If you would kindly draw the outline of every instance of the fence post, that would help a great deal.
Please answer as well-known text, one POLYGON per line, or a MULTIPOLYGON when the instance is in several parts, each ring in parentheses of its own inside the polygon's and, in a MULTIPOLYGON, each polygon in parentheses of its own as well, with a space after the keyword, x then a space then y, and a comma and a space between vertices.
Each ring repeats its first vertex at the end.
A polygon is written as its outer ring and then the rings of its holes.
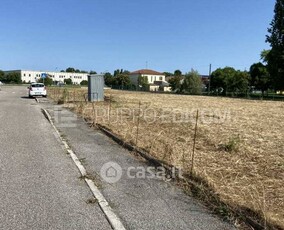
POLYGON ((110 126, 111 112, 111 96, 112 96, 110 93, 109 103, 108 116, 108 123, 110 126))
POLYGON ((194 133, 193 144, 192 157, 191 161, 192 161, 190 173, 191 173, 192 176, 193 174, 194 165, 195 149, 196 141, 198 124, 199 112, 199 110, 197 110, 196 115, 196 120, 194 133))
POLYGON ((136 146, 137 148, 138 141, 139 129, 140 119, 140 115, 141 101, 139 101, 139 106, 138 115, 137 126, 136 141, 136 146))
POLYGON ((93 126, 97 125, 96 124, 96 116, 94 103, 96 103, 92 101, 91 104, 92 102, 93 119, 92 127, 93 126))

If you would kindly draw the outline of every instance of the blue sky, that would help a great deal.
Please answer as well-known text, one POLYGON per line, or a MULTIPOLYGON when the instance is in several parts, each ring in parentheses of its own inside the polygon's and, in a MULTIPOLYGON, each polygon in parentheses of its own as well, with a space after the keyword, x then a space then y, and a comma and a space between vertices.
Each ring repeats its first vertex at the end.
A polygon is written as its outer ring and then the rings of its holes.
POLYGON ((259 61, 260 51, 269 48, 269 44, 265 43, 265 38, 268 28, 273 16, 274 0, 141 0, 0 0, 0 69, 4 70, 15 69, 38 70, 60 70, 69 67, 100 72, 111 71, 120 67, 130 71, 145 68, 147 61, 149 69, 172 72, 177 69, 187 72, 192 68, 197 70, 202 74, 207 74, 211 62, 213 70, 219 67, 231 66, 239 70, 249 69, 250 65, 259 61))

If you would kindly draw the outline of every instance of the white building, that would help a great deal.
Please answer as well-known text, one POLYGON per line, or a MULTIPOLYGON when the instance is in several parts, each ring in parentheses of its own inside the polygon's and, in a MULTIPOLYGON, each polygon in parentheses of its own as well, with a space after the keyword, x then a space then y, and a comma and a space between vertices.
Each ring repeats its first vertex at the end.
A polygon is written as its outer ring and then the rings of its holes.
POLYGON ((154 84, 154 81, 165 81, 165 76, 164 74, 153 70, 147 69, 142 69, 140 70, 136 70, 138 71, 131 72, 129 76, 132 83, 132 84, 137 85, 138 85, 138 77, 140 76, 147 77, 148 81, 148 84, 154 84))
POLYGON ((20 73, 22 82, 28 83, 35 82, 40 79, 42 74, 45 73, 50 77, 52 78, 53 82, 64 82, 64 79, 72 79, 73 84, 79 84, 84 80, 88 80, 88 73, 75 73, 65 72, 45 71, 38 71, 20 70, 12 70, 8 71, 4 71, 5 74, 9 73, 14 72, 20 73))

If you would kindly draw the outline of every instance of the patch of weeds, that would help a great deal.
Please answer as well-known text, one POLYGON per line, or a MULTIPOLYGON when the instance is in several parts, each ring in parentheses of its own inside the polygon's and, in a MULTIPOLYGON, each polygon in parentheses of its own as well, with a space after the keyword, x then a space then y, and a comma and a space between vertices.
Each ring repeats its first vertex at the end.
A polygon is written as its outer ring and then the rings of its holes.
POLYGON ((97 199, 95 198, 90 198, 85 202, 88 204, 93 204, 97 203, 97 199))
POLYGON ((86 163, 86 158, 80 158, 79 160, 82 164, 86 163))
POLYGON ((58 105, 64 104, 64 99, 63 98, 59 98, 57 102, 58 105))
POLYGON ((225 150, 227 152, 237 152, 239 149, 240 141, 240 137, 238 136, 234 136, 230 138, 227 143, 223 144, 220 145, 220 149, 223 150, 225 150))
POLYGON ((98 176, 94 175, 92 175, 88 173, 88 174, 83 176, 82 174, 79 178, 81 180, 83 180, 88 179, 93 181, 95 185, 99 188, 100 188, 102 187, 101 182, 98 176))
POLYGON ((81 175, 79 177, 80 180, 83 180, 88 177, 81 175))

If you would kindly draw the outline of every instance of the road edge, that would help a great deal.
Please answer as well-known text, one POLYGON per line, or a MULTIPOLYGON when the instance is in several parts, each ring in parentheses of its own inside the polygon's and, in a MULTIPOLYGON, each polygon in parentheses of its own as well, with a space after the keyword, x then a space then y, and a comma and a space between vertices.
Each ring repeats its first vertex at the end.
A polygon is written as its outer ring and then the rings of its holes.
POLYGON ((115 230, 126 230, 126 229, 119 218, 114 212, 112 208, 109 205, 109 204, 99 189, 91 179, 87 178, 87 174, 86 170, 76 155, 68 144, 62 137, 60 133, 54 124, 50 115, 48 111, 47 110, 42 108, 42 111, 44 115, 60 138, 60 140, 65 147, 67 151, 70 155, 75 164, 80 172, 86 183, 96 199, 98 200, 98 203, 101 209, 105 215, 112 228, 115 230))

